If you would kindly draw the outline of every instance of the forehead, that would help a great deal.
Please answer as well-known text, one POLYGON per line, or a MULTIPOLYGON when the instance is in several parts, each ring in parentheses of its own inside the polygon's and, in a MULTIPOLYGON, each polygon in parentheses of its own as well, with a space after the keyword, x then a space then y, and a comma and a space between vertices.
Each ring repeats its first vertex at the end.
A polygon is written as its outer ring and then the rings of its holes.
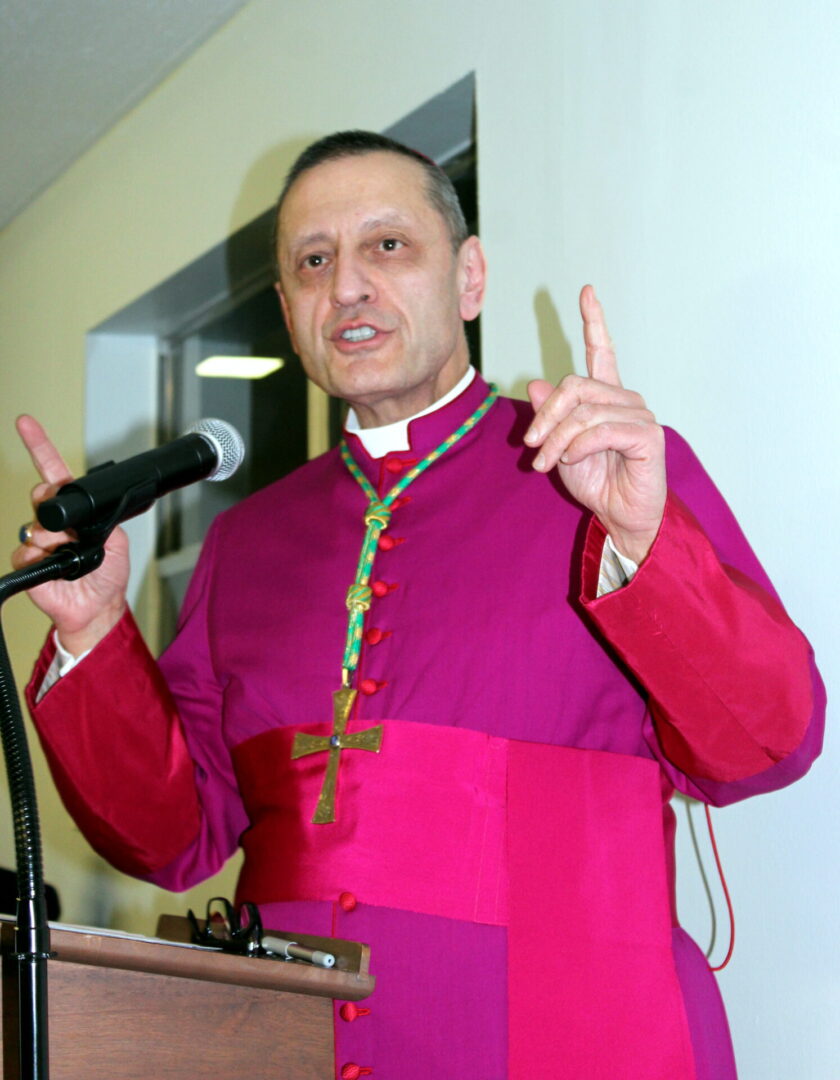
POLYGON ((323 162, 304 172, 294 183, 287 194, 280 213, 278 236, 281 247, 311 233, 329 234, 337 230, 362 226, 366 222, 382 220, 445 231, 445 222, 429 201, 425 171, 420 164, 398 154, 377 151, 323 162))

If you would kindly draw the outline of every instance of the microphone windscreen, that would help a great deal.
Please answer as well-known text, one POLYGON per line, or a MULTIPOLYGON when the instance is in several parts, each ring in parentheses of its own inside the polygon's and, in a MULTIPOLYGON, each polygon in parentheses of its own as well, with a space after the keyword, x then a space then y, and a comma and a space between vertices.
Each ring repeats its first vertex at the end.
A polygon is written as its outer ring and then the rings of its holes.
POLYGON ((198 434, 210 442, 216 451, 217 465, 205 479, 212 481, 221 481, 231 477, 243 462, 245 454, 245 446, 241 435, 230 423, 214 418, 206 418, 196 422, 183 434, 198 434))

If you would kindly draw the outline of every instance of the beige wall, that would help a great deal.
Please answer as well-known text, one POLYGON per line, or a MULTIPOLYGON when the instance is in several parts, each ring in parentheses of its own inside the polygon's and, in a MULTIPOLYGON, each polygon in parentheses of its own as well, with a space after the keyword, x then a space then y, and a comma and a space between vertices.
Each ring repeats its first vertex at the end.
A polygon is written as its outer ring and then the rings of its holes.
MULTIPOLYGON (((386 127, 471 70, 476 70, 482 232, 492 266, 484 328, 485 369, 510 391, 531 374, 559 374, 580 360, 575 302, 578 285, 594 279, 604 298, 620 351, 624 378, 691 439, 736 509, 796 618, 806 626, 833 677, 835 620, 811 552, 836 565, 837 295, 840 289, 837 189, 837 66, 828 47, 840 28, 830 5, 696 2, 541 0, 530 5, 426 0, 413 3, 327 0, 314 4, 254 0, 0 234, 0 374, 2 481, 0 508, 9 546, 25 511, 31 472, 9 429, 15 412, 37 411, 78 471, 83 464, 85 332, 268 207, 291 155, 313 136, 342 126, 386 127)), ((736 967, 722 979, 747 1077, 830 1076, 831 1051, 826 1002, 837 1001, 837 961, 829 958, 838 881, 836 862, 816 852, 835 840, 823 826, 823 801, 833 798, 828 758, 804 785, 722 814, 719 827, 743 927, 736 967), (781 1047, 766 1035, 786 1031, 781 1047)), ((88 850, 61 808, 38 760, 48 878, 60 883, 69 919, 111 918, 126 928, 151 930, 152 909, 184 906, 111 874, 88 850)), ((16 670, 27 672, 46 626, 22 597, 9 605, 5 621, 16 670)), ((701 939, 709 934, 698 885, 688 870, 684 907, 701 939)), ((7 824, 0 839, 0 859, 10 865, 12 848, 7 824)))
MULTIPOLYGON (((320 16, 338 53, 361 58, 353 78, 342 59, 338 68, 326 47, 311 50, 319 23, 311 6, 258 2, 249 6, 76 164, 0 235, 0 349, 5 432, 0 438, 3 457, 2 520, 19 523, 26 516, 25 495, 32 483, 27 460, 8 430, 11 418, 22 410, 36 412, 63 450, 73 471, 84 468, 83 382, 86 332, 271 205, 290 159, 311 138, 333 125, 383 128, 464 74, 471 64, 460 56, 456 41, 412 81, 401 70, 400 85, 372 95, 370 81, 363 76, 375 54, 363 5, 322 5, 320 16)), ((63 812, 36 753, 48 879, 60 881, 66 918, 89 922, 100 916, 128 929, 149 931, 154 924, 153 909, 182 910, 186 899, 163 901, 157 891, 116 876, 93 855, 63 812)), ((47 626, 23 597, 10 603, 5 623, 13 661, 23 680, 47 626)), ((395 9, 382 32, 392 56, 401 51, 404 29, 395 9)), ((9 866, 13 861, 12 836, 4 829, 0 857, 9 866)), ((425 37, 428 12, 409 37, 425 37)))

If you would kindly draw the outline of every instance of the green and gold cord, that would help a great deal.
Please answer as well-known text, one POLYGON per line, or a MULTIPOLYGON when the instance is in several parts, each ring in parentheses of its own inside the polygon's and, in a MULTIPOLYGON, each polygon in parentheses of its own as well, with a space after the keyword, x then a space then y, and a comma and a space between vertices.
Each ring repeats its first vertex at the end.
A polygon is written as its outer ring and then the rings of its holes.
POLYGON ((498 395, 497 386, 491 385, 487 396, 475 412, 437 447, 400 479, 380 502, 375 490, 354 460, 344 439, 340 442, 340 452, 347 467, 370 500, 364 517, 366 529, 354 582, 347 591, 346 604, 349 613, 348 626, 342 669, 342 685, 349 686, 359 660, 365 612, 370 608, 372 593, 369 583, 378 540, 390 520, 392 504, 410 484, 474 427, 488 411, 498 395))

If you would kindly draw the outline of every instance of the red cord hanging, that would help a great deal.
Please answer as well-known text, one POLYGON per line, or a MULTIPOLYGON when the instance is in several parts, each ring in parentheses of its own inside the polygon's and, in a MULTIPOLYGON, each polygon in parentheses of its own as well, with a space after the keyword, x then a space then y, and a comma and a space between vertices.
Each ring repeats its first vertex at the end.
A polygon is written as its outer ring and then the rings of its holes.
POLYGON ((722 962, 718 966, 708 965, 713 972, 718 972, 727 966, 733 954, 735 942, 735 924, 734 911, 729 891, 721 863, 711 819, 709 804, 704 804, 707 825, 718 874, 726 901, 730 927, 730 938, 728 950, 722 962))

